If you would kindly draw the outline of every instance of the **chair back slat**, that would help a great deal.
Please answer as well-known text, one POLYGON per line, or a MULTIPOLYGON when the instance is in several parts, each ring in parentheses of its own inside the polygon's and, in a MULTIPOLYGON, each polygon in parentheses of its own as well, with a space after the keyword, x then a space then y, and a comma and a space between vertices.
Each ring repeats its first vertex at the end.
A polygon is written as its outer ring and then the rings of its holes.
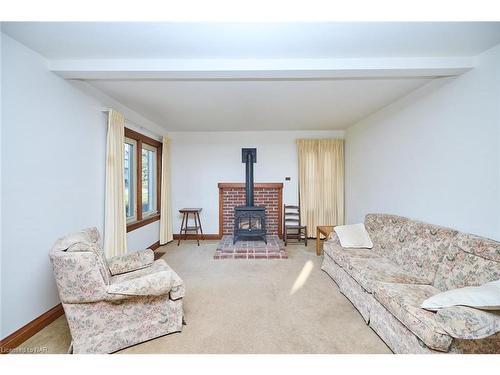
POLYGON ((285 243, 285 247, 287 244, 287 238, 295 238, 301 240, 303 238, 307 247, 307 228, 301 224, 300 206, 296 205, 286 205, 286 203, 283 207, 283 227, 285 243))

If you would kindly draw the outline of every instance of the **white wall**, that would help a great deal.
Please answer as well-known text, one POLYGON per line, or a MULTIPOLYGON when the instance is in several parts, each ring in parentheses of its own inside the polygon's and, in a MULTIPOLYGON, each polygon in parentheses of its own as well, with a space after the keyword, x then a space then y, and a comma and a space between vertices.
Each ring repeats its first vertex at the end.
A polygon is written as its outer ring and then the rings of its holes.
MULTIPOLYGON (((3 338, 2 330, 3 314, 2 291, 3 280, 4 276, 2 270, 2 262, 3 254, 2 247, 3 249, 2 228, 2 216, 1 212, 2 202, 2 175, 1 171, 2 167, 2 153, 0 150, 0 339, 3 338)), ((2 60, 1 56, 2 52, 2 44, 3 38, 1 38, 1 32, 0 35, 0 146, 2 143, 3 123, 2 122, 2 87, 2 60)), ((1 22, 0 25, 1 28, 1 22)))
POLYGON ((347 223, 361 222, 367 212, 382 212, 398 214, 494 238, 500 240, 500 45, 476 57, 479 65, 475 69, 457 78, 444 78, 436 80, 349 128, 346 133, 346 201, 347 223))
POLYGON ((254 183, 267 182, 284 182, 283 202, 290 204, 297 203, 298 195, 298 169, 297 152, 295 140, 299 138, 343 138, 343 131, 278 131, 256 132, 247 132, 172 132, 168 134, 172 139, 171 152, 172 168, 171 175, 172 183, 173 227, 174 233, 178 233, 181 220, 178 210, 184 207, 202 207, 201 218, 204 232, 210 234, 218 234, 218 182, 245 182, 245 167, 241 160, 241 148, 248 147, 257 147, 257 162, 254 167, 254 183), (291 181, 284 181, 287 176, 291 177, 291 181))
MULTIPOLYGON (((76 85, 57 76, 47 70, 45 60, 39 55, 2 33, 2 51, 1 73, 2 77, 1 198, 2 203, 1 242, 2 250, 1 273, 1 325, 0 339, 5 337, 59 303, 57 292, 48 255, 49 250, 56 239, 62 235, 89 226, 97 226, 102 232, 104 215, 105 151, 106 119, 100 109, 106 104, 82 92, 76 85)), ((158 240, 158 234, 152 242, 147 234, 156 224, 150 224, 135 236, 135 231, 129 234, 130 245, 136 248, 145 248, 158 240)))
POLYGON ((159 241, 159 235, 160 231, 159 220, 152 223, 139 228, 127 233, 127 241, 128 253, 133 252, 145 249, 149 247, 159 241))
POLYGON ((2 123, 3 127, 2 150, 2 230, 3 234, 2 243, 2 337, 6 336, 59 303, 48 255, 49 250, 55 239, 65 233, 96 225, 102 230, 103 222, 105 135, 104 117, 100 110, 100 104, 80 92, 60 78, 47 71, 44 59, 7 36, 2 35, 3 48, 2 53, 2 123))

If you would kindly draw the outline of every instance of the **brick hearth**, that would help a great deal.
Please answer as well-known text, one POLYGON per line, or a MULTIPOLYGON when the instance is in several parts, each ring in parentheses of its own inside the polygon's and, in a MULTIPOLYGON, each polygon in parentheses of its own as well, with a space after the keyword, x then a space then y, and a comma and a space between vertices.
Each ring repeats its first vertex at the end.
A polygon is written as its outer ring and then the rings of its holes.
MULTIPOLYGON (((256 183, 254 186, 254 202, 255 206, 262 206, 266 207, 266 229, 268 235, 278 235, 280 239, 282 236, 282 199, 283 183, 256 183)), ((234 228, 234 206, 245 206, 245 183, 219 183, 219 236, 228 235, 232 235, 234 228)))
POLYGON ((288 257, 282 240, 276 235, 267 235, 267 244, 262 241, 238 241, 233 245, 233 235, 225 235, 219 243, 219 244, 214 255, 214 259, 287 259, 288 257))

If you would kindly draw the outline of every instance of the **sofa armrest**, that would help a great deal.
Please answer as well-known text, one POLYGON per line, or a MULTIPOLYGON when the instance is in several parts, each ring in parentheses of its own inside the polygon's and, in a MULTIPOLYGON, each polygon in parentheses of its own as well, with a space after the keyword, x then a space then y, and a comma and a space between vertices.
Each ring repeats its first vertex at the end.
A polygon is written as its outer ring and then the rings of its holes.
POLYGON ((111 284, 107 288, 107 293, 111 295, 109 299, 113 300, 117 299, 117 296, 158 296, 168 294, 172 288, 172 273, 169 271, 161 271, 140 277, 111 284))
POLYGON ((135 252, 121 256, 117 256, 107 259, 109 269, 112 275, 116 275, 133 271, 147 267, 153 264, 154 260, 154 252, 150 249, 146 249, 144 250, 135 252))
POLYGON ((486 311, 464 306, 455 306, 441 309, 436 314, 436 318, 439 322, 442 328, 452 337, 460 339, 482 339, 500 332, 500 312, 486 311))
POLYGON ((340 241, 336 232, 334 231, 332 231, 327 237, 325 242, 328 242, 332 244, 335 244, 341 247, 340 242, 340 241))

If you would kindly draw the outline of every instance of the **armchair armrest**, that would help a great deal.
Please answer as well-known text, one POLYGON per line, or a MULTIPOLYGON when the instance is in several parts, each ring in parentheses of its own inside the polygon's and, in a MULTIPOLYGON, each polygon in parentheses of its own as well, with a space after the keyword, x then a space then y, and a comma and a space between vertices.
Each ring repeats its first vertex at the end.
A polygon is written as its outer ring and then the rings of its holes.
POLYGON ((133 271, 147 267, 153 264, 154 260, 154 252, 150 249, 146 249, 144 250, 135 252, 121 256, 117 256, 107 259, 109 269, 112 275, 116 275, 133 271))
POLYGON ((172 273, 169 271, 160 271, 129 280, 112 284, 107 287, 107 293, 113 295, 110 299, 117 299, 114 295, 129 296, 158 296, 168 294, 172 287, 172 273))

